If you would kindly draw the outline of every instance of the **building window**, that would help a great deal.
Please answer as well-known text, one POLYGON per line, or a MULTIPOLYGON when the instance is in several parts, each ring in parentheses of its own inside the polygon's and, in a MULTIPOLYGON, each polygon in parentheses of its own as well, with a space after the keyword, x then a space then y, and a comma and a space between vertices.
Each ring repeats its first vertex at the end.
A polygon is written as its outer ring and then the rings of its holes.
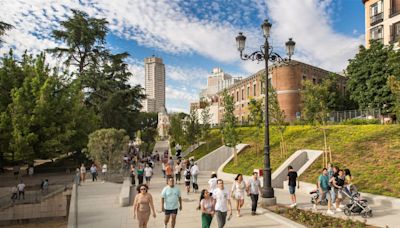
POLYGON ((251 96, 250 95, 250 87, 248 85, 247 90, 247 97, 251 96))
POLYGON ((370 25, 372 26, 379 23, 383 21, 383 0, 381 0, 375 3, 370 6, 370 25))
POLYGON ((400 0, 391 0, 390 3, 390 13, 389 17, 392 17, 396 15, 400 14, 400 0))
POLYGON ((311 79, 313 80, 313 84, 316 84, 316 79, 315 78, 311 79))
POLYGON ((303 75, 302 78, 304 80, 306 80, 306 76, 303 75))
POLYGON ((236 101, 239 101, 239 91, 237 91, 236 94, 236 101))
POLYGON ((256 94, 256 84, 254 84, 253 87, 253 95, 255 98, 256 94))
POLYGON ((390 26, 391 33, 390 36, 390 43, 392 43, 399 42, 400 38, 400 21, 390 26))
POLYGON ((383 25, 382 25, 375 27, 370 30, 370 39, 372 40, 376 40, 380 42, 384 41, 383 40, 383 25))

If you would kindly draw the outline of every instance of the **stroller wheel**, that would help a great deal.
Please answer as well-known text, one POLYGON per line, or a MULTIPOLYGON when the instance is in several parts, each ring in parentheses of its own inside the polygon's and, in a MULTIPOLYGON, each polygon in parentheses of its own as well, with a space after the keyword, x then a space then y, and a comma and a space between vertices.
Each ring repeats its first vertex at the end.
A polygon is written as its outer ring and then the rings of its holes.
POLYGON ((373 217, 372 210, 370 210, 366 212, 368 218, 369 217, 373 217))
POLYGON ((372 217, 372 211, 363 211, 360 213, 363 218, 364 218, 372 217))
POLYGON ((349 208, 345 208, 344 211, 343 211, 346 216, 351 216, 351 214, 352 214, 350 209, 349 208))

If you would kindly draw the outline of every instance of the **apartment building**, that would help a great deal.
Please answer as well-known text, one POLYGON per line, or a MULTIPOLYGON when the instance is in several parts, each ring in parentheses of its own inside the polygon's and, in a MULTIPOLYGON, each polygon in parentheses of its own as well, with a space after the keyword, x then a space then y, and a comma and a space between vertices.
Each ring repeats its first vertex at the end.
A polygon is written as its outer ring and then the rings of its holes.
POLYGON ((369 40, 377 40, 381 42, 386 45, 393 44, 395 49, 400 48, 400 0, 362 0, 365 8, 365 41, 366 47, 369 47, 369 40))
POLYGON ((143 105, 145 112, 162 112, 165 108, 165 67, 161 58, 153 56, 144 59, 145 67, 145 93, 147 97, 143 105))

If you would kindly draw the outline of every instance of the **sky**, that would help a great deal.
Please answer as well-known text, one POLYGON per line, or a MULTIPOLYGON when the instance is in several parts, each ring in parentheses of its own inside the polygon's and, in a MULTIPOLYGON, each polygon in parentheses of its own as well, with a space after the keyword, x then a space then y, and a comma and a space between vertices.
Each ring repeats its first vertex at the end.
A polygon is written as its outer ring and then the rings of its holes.
MULTIPOLYGON (((245 52, 250 53, 258 49, 264 40, 260 26, 264 19, 269 19, 272 24, 270 41, 275 51, 284 56, 284 44, 291 36, 296 43, 295 55, 291 58, 334 72, 342 72, 346 67, 348 62, 357 52, 359 45, 364 44, 364 8, 361 0, 166 0, 162 1, 150 0, 0 0, 0 20, 16 27, 2 39, 6 42, 0 48, 1 56, 11 48, 19 56, 26 50, 31 53, 37 53, 45 49, 60 46, 51 36, 51 30, 60 29, 59 22, 67 19, 71 14, 71 9, 78 9, 84 11, 93 17, 108 19, 110 32, 107 37, 107 46, 115 53, 127 51, 131 56, 126 60, 133 75, 129 82, 133 85, 138 84, 144 85, 144 58, 155 55, 163 59, 166 69, 166 107, 169 112, 188 112, 190 102, 197 101, 200 90, 206 86, 207 78, 213 67, 219 67, 235 77, 247 77, 263 68, 263 63, 240 60, 235 41, 238 32, 243 32, 247 38, 245 52)), ((49 63, 57 65, 58 61, 48 55, 49 63)))

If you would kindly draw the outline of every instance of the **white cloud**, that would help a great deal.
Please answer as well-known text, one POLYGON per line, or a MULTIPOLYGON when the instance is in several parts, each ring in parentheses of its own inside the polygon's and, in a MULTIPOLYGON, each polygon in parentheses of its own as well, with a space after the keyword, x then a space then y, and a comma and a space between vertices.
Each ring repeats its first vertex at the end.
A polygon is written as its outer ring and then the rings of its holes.
POLYGON ((296 50, 294 58, 332 71, 340 71, 346 67, 348 59, 353 58, 358 49, 358 46, 363 43, 363 39, 340 34, 333 29, 330 17, 331 14, 330 7, 332 0, 306 0, 302 1, 294 0, 267 0, 266 3, 270 17, 273 21, 272 32, 272 39, 279 42, 275 42, 276 46, 282 47, 287 38, 292 37, 296 42, 296 50))
POLYGON ((166 97, 167 99, 184 101, 191 102, 191 101, 195 101, 198 99, 198 95, 191 92, 188 92, 186 91, 182 88, 177 88, 169 86, 166 86, 166 97))

